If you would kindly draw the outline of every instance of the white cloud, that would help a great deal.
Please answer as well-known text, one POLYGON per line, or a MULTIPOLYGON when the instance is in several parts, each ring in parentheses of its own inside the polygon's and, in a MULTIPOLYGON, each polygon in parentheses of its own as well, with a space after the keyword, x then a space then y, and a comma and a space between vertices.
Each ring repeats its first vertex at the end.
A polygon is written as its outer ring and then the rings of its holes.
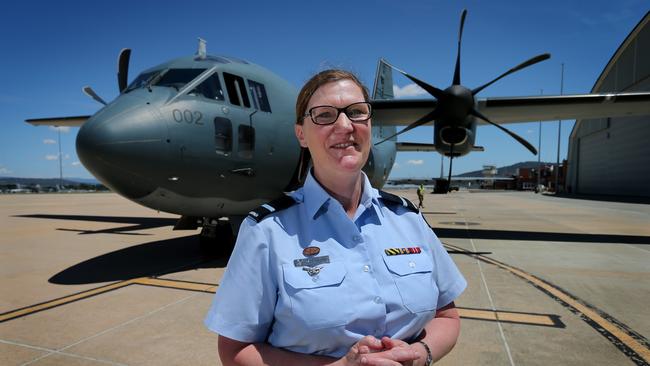
POLYGON ((0 166, 0 174, 11 174, 12 172, 12 171, 2 166, 0 166))
POLYGON ((44 139, 43 142, 45 144, 56 144, 56 141, 52 139, 44 139))
POLYGON ((76 162, 72 162, 71 165, 74 166, 79 166, 82 164, 78 161, 74 161, 76 162))
POLYGON ((393 166, 393 169, 396 169, 400 168, 400 164, 396 162, 395 162, 393 166))
POLYGON ((70 155, 69 154, 65 154, 63 157, 63 159, 67 159, 66 160, 70 158, 70 155))
POLYGON ((46 155, 45 158, 47 160, 58 160, 58 155, 46 155))
POLYGON ((50 126, 50 129, 57 131, 57 130, 62 132, 65 133, 69 132, 70 131, 70 127, 68 126, 50 126))
POLYGON ((411 159, 413 160, 409 160, 408 159, 407 164, 412 165, 422 165, 424 162, 425 161, 421 159, 417 160, 415 160, 411 159))
POLYGON ((427 92, 414 83, 405 86, 401 88, 397 85, 393 85, 393 93, 395 98, 406 97, 411 97, 423 95, 427 95, 427 92))

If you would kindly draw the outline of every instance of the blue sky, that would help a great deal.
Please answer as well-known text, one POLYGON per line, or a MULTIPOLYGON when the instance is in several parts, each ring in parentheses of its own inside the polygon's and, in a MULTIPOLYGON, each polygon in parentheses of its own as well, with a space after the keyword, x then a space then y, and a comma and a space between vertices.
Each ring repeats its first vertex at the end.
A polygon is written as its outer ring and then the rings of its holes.
MULTIPOLYGON (((648 10, 648 2, 639 0, 605 1, 413 1, 195 1, 101 1, 13 1, 5 4, 0 15, 0 86, 0 124, 0 175, 27 177, 59 177, 57 131, 48 127, 34 127, 25 123, 24 119, 92 114, 101 106, 80 92, 84 85, 91 85, 106 101, 117 97, 116 65, 118 52, 125 47, 132 48, 130 80, 142 70, 170 59, 195 53, 198 36, 208 40, 208 53, 236 56, 264 66, 298 87, 315 72, 327 67, 342 67, 356 72, 368 86, 372 84, 377 61, 381 57, 436 87, 445 88, 450 84, 455 60, 458 25, 461 9, 468 9, 462 49, 462 83, 470 88, 481 85, 513 66, 537 54, 549 52, 553 58, 501 80, 480 93, 479 97, 516 96, 560 93, 560 64, 565 63, 564 94, 585 93, 589 91, 616 49, 648 10)), ((496 128, 485 126, 478 129, 477 144, 485 147, 485 152, 472 153, 454 161, 454 171, 458 173, 478 169, 487 164, 501 166, 537 158, 496 128)), ((441 157, 434 153, 400 153, 391 177, 422 177, 440 174, 441 157)), ((61 132, 64 177, 91 177, 79 162, 74 147, 77 128, 61 132)), ((543 123, 541 155, 543 161, 555 161, 557 152, 557 122, 543 123)), ((538 123, 508 125, 514 131, 537 146, 538 123)), ((430 142, 432 128, 422 127, 400 136, 401 141, 430 142)), ((561 156, 566 157, 568 138, 574 121, 563 121, 561 156)), ((410 83, 406 78, 394 77, 398 86, 405 87, 410 83)))

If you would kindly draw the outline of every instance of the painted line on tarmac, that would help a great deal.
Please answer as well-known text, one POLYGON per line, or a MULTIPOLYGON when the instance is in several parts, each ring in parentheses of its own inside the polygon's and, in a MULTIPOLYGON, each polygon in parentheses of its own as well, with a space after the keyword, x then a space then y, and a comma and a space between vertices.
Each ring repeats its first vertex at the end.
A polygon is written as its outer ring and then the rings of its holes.
POLYGON ((135 281, 136 284, 158 287, 177 289, 201 292, 211 293, 215 293, 218 286, 217 284, 202 283, 176 280, 163 279, 159 278, 150 277, 148 278, 140 278, 135 281))
MULTIPOLYGON (((142 277, 134 279, 123 281, 81 292, 23 308, 0 314, 0 323, 36 313, 102 294, 132 285, 140 285, 208 293, 215 293, 218 284, 205 283, 150 277, 142 277)), ((498 321, 524 325, 543 326, 561 328, 565 327, 557 315, 502 311, 458 307, 459 314, 463 318, 486 321, 498 321)))
POLYGON ((24 316, 70 303, 91 297, 111 291, 131 285, 134 280, 127 280, 95 288, 45 302, 18 309, 0 314, 0 323, 24 316))
MULTIPOLYGON (((578 316, 607 339, 637 365, 650 365, 650 342, 644 337, 610 315, 559 287, 522 270, 486 256, 468 253, 470 256, 503 269, 529 282, 535 287, 557 301, 569 310, 578 316)), ((444 243, 447 248, 460 251, 465 249, 450 244, 444 243)))
POLYGON ((45 302, 14 310, 0 314, 0 323, 29 315, 92 297, 132 285, 142 285, 169 288, 184 290, 212 293, 216 291, 217 284, 212 284, 174 280, 168 280, 151 277, 142 277, 134 279, 122 281, 103 286, 55 299, 45 302))

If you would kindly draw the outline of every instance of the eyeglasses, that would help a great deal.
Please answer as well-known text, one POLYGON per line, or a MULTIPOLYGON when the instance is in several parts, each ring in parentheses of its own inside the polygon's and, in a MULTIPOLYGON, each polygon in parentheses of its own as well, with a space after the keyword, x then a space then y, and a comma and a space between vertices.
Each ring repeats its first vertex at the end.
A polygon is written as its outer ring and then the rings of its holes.
POLYGON ((352 122, 364 122, 370 119, 372 115, 372 111, 371 104, 367 102, 357 102, 342 108, 338 108, 333 106, 316 106, 309 109, 308 113, 303 116, 304 117, 310 116, 314 124, 321 125, 326 125, 333 124, 338 118, 342 111, 352 122))

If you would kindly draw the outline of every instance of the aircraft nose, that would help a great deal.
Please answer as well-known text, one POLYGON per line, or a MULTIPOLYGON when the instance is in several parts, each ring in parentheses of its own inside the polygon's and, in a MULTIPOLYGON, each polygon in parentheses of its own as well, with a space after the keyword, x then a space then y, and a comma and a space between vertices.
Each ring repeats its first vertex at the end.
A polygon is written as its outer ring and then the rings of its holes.
POLYGON ((148 106, 141 106, 129 108, 121 108, 114 106, 104 110, 91 118, 82 126, 77 136, 76 143, 77 154, 85 167, 104 184, 113 190, 129 198, 134 199, 148 195, 156 188, 155 171, 161 156, 165 150, 166 128, 164 122, 154 109, 148 106))

